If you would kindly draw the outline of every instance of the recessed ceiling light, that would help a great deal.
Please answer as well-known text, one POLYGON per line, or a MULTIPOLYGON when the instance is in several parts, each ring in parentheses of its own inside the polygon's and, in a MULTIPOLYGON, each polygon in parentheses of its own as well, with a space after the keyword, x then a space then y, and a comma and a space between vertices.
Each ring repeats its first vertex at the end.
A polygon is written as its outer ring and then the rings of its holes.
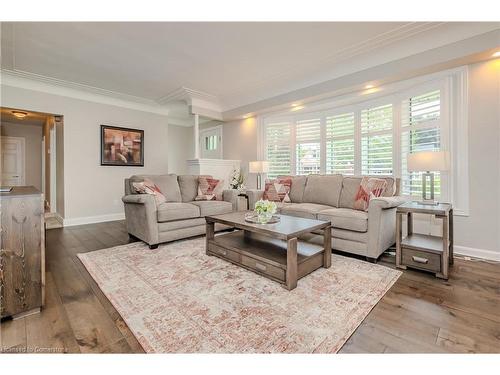
POLYGON ((298 105, 294 107, 290 110, 292 111, 296 111, 300 110, 304 108, 304 106, 298 105))
POLYGON ((296 107, 300 105, 297 103, 293 103, 292 102, 291 107, 296 107))
POLYGON ((371 89, 375 87, 374 85, 370 84, 369 84, 365 86, 365 89, 371 89))
POLYGON ((16 117, 20 119, 21 119, 25 118, 28 114, 27 112, 17 111, 12 111, 12 114, 16 117))
POLYGON ((500 57, 500 51, 496 51, 498 52, 493 53, 492 57, 500 57))

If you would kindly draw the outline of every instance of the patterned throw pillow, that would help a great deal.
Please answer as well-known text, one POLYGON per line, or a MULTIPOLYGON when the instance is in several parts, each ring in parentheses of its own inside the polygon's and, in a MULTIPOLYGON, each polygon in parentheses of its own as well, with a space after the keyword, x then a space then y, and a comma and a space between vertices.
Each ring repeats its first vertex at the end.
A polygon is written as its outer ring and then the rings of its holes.
POLYGON ((199 201, 200 200, 215 200, 222 201, 223 187, 223 180, 214 179, 214 178, 206 176, 199 176, 198 194, 195 200, 199 201))
POLYGON ((136 193, 141 194, 149 194, 154 195, 157 205, 159 205, 166 202, 166 198, 157 185, 152 182, 152 181, 148 179, 144 179, 144 181, 140 182, 133 182, 132 185, 136 193))
POLYGON ((274 180, 266 180, 265 185, 265 190, 263 194, 263 199, 275 202, 279 202, 290 203, 291 201, 289 195, 291 187, 292 182, 291 178, 278 178, 274 180))
POLYGON ((387 181, 384 179, 375 178, 371 177, 363 177, 361 182, 357 193, 355 197, 354 209, 358 210, 367 211, 368 209, 370 200, 375 197, 379 197, 383 194, 387 187, 387 181))

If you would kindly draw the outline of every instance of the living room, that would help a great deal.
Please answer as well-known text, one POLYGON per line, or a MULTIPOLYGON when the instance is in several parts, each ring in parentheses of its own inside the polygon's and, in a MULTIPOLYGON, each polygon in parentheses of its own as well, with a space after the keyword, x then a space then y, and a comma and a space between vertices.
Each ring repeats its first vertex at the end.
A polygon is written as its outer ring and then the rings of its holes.
MULTIPOLYGON (((445 354, 494 353, 500 353, 500 229, 500 129, 500 22, 488 14, 465 16, 409 19, 404 11, 391 17, 331 19, 293 15, 266 19, 229 12, 223 21, 204 5, 207 16, 186 17, 184 5, 178 5, 181 16, 168 19, 126 15, 76 19, 62 10, 57 23, 51 16, 1 17, 2 214, 0 362, 16 365, 14 353, 215 354, 232 354, 242 363, 268 360, 260 354, 435 353, 445 354)), ((216 366, 218 356, 197 357, 216 366)), ((315 356, 304 356, 302 366, 314 364, 315 356)), ((284 358, 271 355, 277 366, 284 358)), ((457 364, 467 357, 453 356, 457 364)))

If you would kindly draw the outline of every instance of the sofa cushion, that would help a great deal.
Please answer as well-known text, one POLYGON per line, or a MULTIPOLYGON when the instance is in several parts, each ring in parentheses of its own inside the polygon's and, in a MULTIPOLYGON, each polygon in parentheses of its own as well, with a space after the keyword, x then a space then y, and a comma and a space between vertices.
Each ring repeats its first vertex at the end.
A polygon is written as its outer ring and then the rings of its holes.
POLYGON ((266 180, 265 185, 265 189, 263 195, 263 199, 275 202, 285 202, 290 203, 291 201, 289 196, 292 180, 290 177, 284 177, 271 180, 266 180))
MULTIPOLYGON (((349 177, 344 177, 343 181, 341 195, 340 193, 339 207, 344 208, 353 208, 356 195, 359 189, 362 179, 362 177, 358 177, 348 176, 349 177)), ((372 176, 374 177, 383 179, 387 181, 387 186, 382 196, 386 197, 395 196, 397 187, 396 184, 396 179, 392 177, 388 176, 381 177, 379 176, 372 176)))
POLYGON ((291 184, 289 196, 292 203, 302 203, 304 191, 307 179, 307 176, 279 176, 279 178, 290 178, 291 180, 291 184))
POLYGON ((330 206, 312 203, 290 203, 282 206, 281 210, 281 214, 312 219, 316 219, 317 212, 319 212, 333 207, 330 206))
POLYGON ((158 222, 165 222, 200 217, 200 208, 195 205, 187 203, 173 202, 169 202, 161 204, 157 208, 157 214, 158 222))
POLYGON ((203 175, 202 176, 196 175, 178 175, 178 182, 180 189, 182 200, 182 202, 189 202, 194 201, 197 195, 198 195, 198 191, 199 177, 211 177, 213 176, 203 175))
POLYGON ((302 202, 321 204, 336 207, 338 207, 339 200, 342 187, 343 176, 339 174, 334 175, 308 175, 303 197, 302 202))
POLYGON ((205 216, 223 214, 232 212, 232 203, 224 201, 194 201, 189 203, 199 207, 200 211, 200 216, 204 217, 205 216))
POLYGON ((150 180, 156 185, 157 185, 161 192, 165 197, 167 202, 181 202, 181 194, 178 182, 177 181, 177 175, 173 174, 167 174, 165 175, 136 175, 132 176, 129 180, 130 184, 131 192, 134 192, 133 183, 139 182, 143 182, 145 180, 150 180))
POLYGON ((368 228, 368 213, 364 211, 360 211, 344 208, 332 208, 323 210, 316 215, 319 220, 326 220, 331 222, 333 227, 336 228, 343 229, 360 232, 367 232, 368 228))

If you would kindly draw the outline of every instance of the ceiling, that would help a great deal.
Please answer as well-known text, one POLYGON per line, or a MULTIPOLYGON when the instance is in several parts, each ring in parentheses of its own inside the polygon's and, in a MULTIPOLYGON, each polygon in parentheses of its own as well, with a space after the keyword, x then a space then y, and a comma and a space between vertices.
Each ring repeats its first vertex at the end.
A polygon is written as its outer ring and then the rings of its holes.
POLYGON ((23 125, 32 125, 43 126, 50 115, 42 113, 25 111, 26 110, 15 109, 0 107, 0 118, 2 123, 5 122, 18 124, 23 125), (17 111, 27 112, 27 116, 22 119, 18 118, 12 114, 12 111, 17 111))
MULTIPOLYGON (((360 69, 380 60, 366 58, 368 53, 382 52, 386 58, 393 57, 386 49, 407 40, 406 48, 400 48, 401 53, 410 54, 415 50, 415 37, 428 37, 427 44, 421 42, 418 48, 428 48, 439 42, 451 42, 443 27, 467 27, 468 35, 455 32, 453 36, 458 38, 488 31, 498 27, 499 23, 462 23, 450 24, 427 22, 422 23, 392 22, 264 23, 173 22, 144 23, 93 23, 17 22, 2 24, 2 69, 26 73, 79 84, 83 87, 104 89, 110 94, 127 95, 129 99, 148 100, 164 104, 163 99, 182 87, 208 94, 215 98, 223 112, 232 109, 317 82, 356 66, 352 61, 358 57, 360 69)), ((166 103, 173 116, 183 117, 189 116, 186 106, 177 100, 166 103)))

